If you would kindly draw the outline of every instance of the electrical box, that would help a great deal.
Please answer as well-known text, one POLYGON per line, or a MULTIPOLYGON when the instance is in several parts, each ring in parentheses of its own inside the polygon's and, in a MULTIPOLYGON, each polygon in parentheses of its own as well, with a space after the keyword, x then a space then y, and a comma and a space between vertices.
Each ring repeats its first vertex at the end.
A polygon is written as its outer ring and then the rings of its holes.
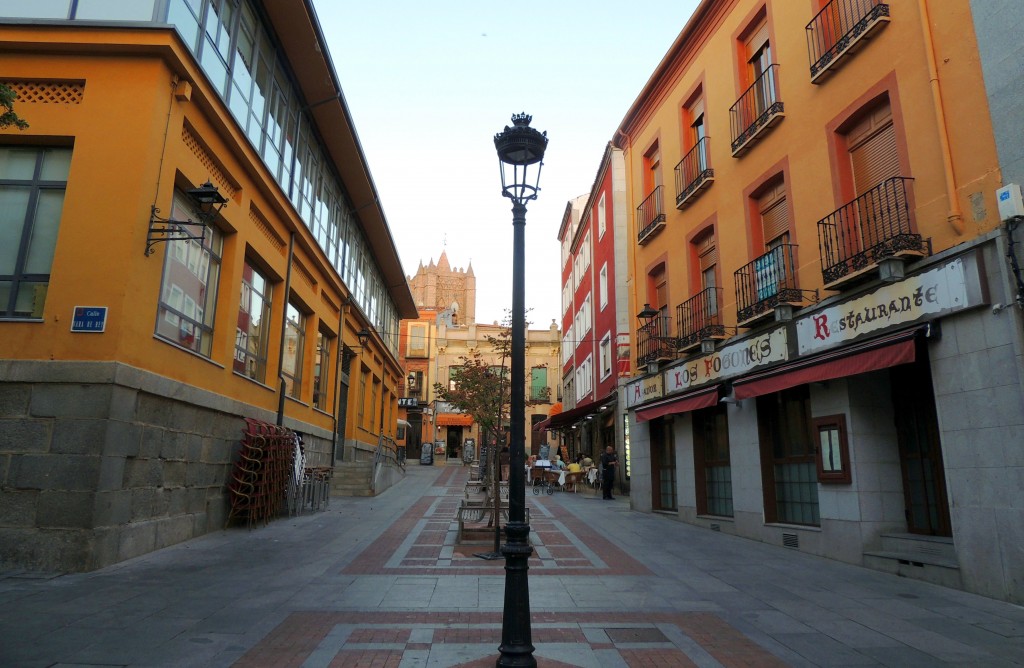
POLYGON ((1006 220, 1015 217, 1024 216, 1024 201, 1022 201, 1021 187, 1017 184, 1007 184, 1006 186, 999 188, 996 192, 1000 220, 1006 220))

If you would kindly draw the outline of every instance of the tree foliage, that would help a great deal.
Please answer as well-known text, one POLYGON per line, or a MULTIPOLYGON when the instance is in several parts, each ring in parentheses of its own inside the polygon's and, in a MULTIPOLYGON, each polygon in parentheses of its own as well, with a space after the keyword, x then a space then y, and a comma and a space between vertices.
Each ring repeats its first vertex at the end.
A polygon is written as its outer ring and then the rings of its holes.
POLYGON ((19 117, 15 112, 13 108, 14 102, 17 96, 14 90, 6 84, 0 82, 0 111, 0 129, 6 129, 13 126, 21 130, 27 129, 29 127, 28 123, 19 117))

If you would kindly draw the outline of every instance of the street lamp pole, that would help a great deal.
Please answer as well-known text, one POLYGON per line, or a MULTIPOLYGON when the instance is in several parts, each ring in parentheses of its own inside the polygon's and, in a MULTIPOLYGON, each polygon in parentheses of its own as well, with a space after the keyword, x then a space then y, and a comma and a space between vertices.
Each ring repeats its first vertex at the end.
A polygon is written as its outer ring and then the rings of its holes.
POLYGON ((539 177, 548 140, 546 134, 529 127, 532 117, 522 112, 512 116, 513 127, 506 126, 494 139, 502 180, 502 194, 513 201, 513 257, 511 333, 509 520, 505 527, 506 541, 502 548, 506 561, 505 591, 502 624, 502 640, 496 665, 500 667, 521 666, 537 666, 531 636, 528 572, 528 560, 533 550, 528 540, 530 529, 525 512, 525 230, 526 202, 536 199, 539 188, 539 177))

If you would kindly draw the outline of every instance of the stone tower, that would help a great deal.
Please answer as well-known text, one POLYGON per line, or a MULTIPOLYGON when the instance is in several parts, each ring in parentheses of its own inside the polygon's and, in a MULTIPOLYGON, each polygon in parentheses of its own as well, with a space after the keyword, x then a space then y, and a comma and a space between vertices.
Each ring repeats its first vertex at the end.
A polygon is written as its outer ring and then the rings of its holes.
POLYGON ((465 269, 452 268, 444 250, 436 263, 432 259, 425 267, 421 261, 414 276, 407 277, 417 307, 421 310, 432 310, 441 311, 451 308, 453 315, 453 325, 466 325, 475 323, 476 284, 471 262, 465 269))

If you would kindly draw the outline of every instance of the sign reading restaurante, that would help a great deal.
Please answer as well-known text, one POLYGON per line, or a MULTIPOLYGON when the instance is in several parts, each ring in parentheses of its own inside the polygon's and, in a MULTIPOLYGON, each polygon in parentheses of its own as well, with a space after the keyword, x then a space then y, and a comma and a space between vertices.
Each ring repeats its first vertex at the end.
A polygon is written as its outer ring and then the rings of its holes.
MULTIPOLYGON (((828 307, 795 322, 799 355, 833 347, 870 333, 896 325, 911 323, 927 315, 955 312, 969 306, 968 276, 963 257, 950 263, 880 288, 858 298, 828 307)), ((977 267, 972 263, 972 283, 977 284, 977 267)), ((980 303, 980 298, 972 301, 980 303)))

